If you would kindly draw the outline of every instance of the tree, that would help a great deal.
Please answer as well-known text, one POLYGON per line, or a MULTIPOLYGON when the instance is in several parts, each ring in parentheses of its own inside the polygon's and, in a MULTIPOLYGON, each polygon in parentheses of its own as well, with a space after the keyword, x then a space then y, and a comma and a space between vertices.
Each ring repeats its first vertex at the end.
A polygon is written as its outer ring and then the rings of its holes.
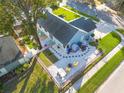
POLYGON ((17 17, 15 18, 22 21, 23 29, 24 30, 27 32, 31 32, 29 33, 33 35, 35 39, 39 44, 40 46, 40 42, 38 37, 36 23, 37 25, 37 20, 42 17, 42 18, 46 18, 45 14, 44 12, 46 7, 47 7, 48 5, 49 7, 52 2, 56 2, 59 0, 2 0, 2 4, 6 6, 6 10, 14 16, 12 17, 17 17))
POLYGON ((0 6, 0 34, 5 35, 12 35, 13 31, 13 28, 14 20, 11 14, 7 11, 6 12, 5 5, 4 7, 1 3, 0 6))

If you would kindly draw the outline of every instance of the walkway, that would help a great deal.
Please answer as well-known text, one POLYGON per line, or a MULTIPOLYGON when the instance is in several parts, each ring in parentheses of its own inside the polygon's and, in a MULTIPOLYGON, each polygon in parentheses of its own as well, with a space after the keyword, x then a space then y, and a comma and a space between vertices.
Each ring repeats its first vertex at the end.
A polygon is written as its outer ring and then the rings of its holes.
MULTIPOLYGON (((124 45, 123 38, 122 41, 118 46, 117 46, 107 55, 99 62, 97 63, 99 64, 97 64, 86 74, 76 82, 75 81, 75 85, 74 83, 73 86, 68 89, 66 93, 76 93, 76 90, 79 90, 91 77, 99 70, 105 65, 108 61, 109 60, 121 49, 124 45)), ((122 35, 120 36, 122 37, 122 35)))
POLYGON ((111 75, 104 83, 101 87, 100 85, 100 88, 94 93, 124 93, 124 60, 120 65, 111 75))
MULTIPOLYGON (((61 84, 63 84, 67 81, 69 80, 77 74, 82 70, 86 68, 90 63, 91 65, 92 60, 95 60, 97 57, 99 53, 98 49, 97 51, 95 47, 88 47, 84 52, 80 51, 74 54, 67 54, 69 55, 65 54, 65 55, 60 51, 60 53, 56 53, 53 51, 52 51, 56 56, 60 56, 58 55, 61 53, 62 58, 54 64, 48 67, 48 69, 51 74, 56 81, 57 82, 61 84), (66 70, 66 69, 68 66, 68 64, 75 64, 73 63, 78 62, 77 66, 72 67, 68 73, 66 70), (58 78, 58 74, 57 76, 58 71, 60 74, 65 73, 67 74, 62 77, 63 79, 58 78)), ((52 50, 51 48, 50 50, 52 50)))

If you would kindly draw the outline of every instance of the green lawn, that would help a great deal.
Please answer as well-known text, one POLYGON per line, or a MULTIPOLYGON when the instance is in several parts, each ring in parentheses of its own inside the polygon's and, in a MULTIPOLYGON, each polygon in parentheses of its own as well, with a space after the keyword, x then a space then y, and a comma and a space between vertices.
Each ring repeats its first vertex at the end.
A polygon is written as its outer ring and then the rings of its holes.
POLYGON ((121 38, 120 37, 117 33, 113 32, 109 33, 107 36, 103 37, 100 41, 99 39, 99 43, 98 48, 100 48, 104 51, 104 55, 108 54, 109 52, 121 42, 121 38))
POLYGON ((72 20, 80 17, 80 16, 74 13, 64 9, 65 8, 58 8, 54 10, 53 11, 54 14, 63 18, 67 21, 71 21, 72 20))
POLYGON ((4 93, 58 93, 57 85, 56 87, 52 80, 49 79, 47 75, 42 69, 38 63, 34 63, 32 66, 32 68, 30 72, 30 73, 23 78, 21 77, 11 82, 5 86, 4 87, 4 93))
POLYGON ((39 56, 42 61, 43 61, 46 66, 49 66, 58 61, 57 57, 48 49, 46 49, 46 50, 40 53, 39 56))
POLYGON ((81 12, 69 6, 64 6, 64 7, 73 11, 83 16, 91 19, 97 22, 101 21, 95 16, 92 16, 87 14, 83 12, 81 12))
POLYGON ((109 60, 107 64, 105 64, 92 78, 91 76, 91 80, 90 78, 79 91, 78 93, 94 93, 97 88, 100 87, 100 86, 111 74, 119 65, 124 59, 124 46, 122 49, 109 60))

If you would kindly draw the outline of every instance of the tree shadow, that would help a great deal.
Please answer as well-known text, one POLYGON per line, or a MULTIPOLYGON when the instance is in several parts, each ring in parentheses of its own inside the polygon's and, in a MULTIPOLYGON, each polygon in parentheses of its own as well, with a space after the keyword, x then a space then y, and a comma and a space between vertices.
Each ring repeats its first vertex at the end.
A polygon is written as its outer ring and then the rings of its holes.
POLYGON ((47 75, 45 75, 44 78, 38 78, 36 82, 33 86, 30 91, 30 93, 54 93, 55 89, 54 91, 54 88, 55 85, 53 81, 47 81, 48 79, 47 75))
POLYGON ((24 93, 24 92, 26 88, 27 83, 33 70, 36 63, 36 61, 33 61, 32 65, 31 66, 28 70, 30 71, 23 76, 20 76, 15 79, 11 81, 7 84, 4 86, 4 92, 2 93, 12 93, 15 89, 16 91, 17 87, 18 83, 25 79, 24 84, 22 88, 19 93, 24 93))
POLYGON ((26 78, 22 87, 19 93, 24 93, 26 88, 27 84, 32 72, 33 72, 36 62, 35 60, 30 68, 30 72, 26 75, 26 78))

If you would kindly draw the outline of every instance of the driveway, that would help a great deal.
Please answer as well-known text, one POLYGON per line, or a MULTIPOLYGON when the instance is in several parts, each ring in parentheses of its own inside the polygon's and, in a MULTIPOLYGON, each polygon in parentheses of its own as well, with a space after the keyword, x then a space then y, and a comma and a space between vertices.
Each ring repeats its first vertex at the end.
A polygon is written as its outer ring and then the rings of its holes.
POLYGON ((124 62, 121 63, 121 64, 115 71, 107 80, 96 92, 97 93, 124 93, 124 62))

